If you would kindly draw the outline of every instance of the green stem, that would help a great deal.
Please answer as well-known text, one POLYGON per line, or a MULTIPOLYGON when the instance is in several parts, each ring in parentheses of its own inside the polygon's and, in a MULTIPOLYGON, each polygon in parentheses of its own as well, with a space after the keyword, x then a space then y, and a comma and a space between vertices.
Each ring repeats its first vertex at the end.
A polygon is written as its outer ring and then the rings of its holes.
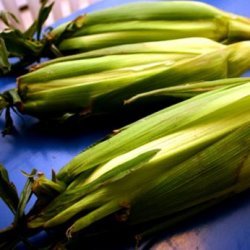
POLYGON ((5 127, 3 131, 2 132, 3 136, 8 135, 6 134, 11 134, 13 133, 15 129, 11 115, 11 113, 10 111, 13 106, 19 106, 19 110, 21 106, 21 99, 17 92, 17 89, 12 89, 5 92, 2 94, 0 94, 0 116, 4 108, 6 110, 5 113, 5 127))

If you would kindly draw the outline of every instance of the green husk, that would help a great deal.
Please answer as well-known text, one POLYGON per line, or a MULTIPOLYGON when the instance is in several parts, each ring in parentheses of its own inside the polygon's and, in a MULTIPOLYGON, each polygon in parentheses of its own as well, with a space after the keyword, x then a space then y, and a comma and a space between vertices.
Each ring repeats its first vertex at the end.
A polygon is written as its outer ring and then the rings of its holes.
POLYGON ((129 99, 124 101, 124 104, 130 104, 130 103, 153 97, 166 97, 164 98, 172 97, 176 97, 184 99, 190 98, 202 93, 216 89, 222 87, 231 85, 233 86, 242 84, 250 81, 250 77, 243 77, 239 78, 229 78, 211 81, 205 81, 194 83, 189 83, 177 86, 169 87, 155 90, 139 94, 129 99))
MULTIPOLYGON (((135 31, 139 32, 144 31, 150 32, 154 30, 155 31, 164 32, 169 38, 174 37, 175 40, 180 33, 181 38, 182 37, 196 37, 199 31, 201 35, 200 37, 205 37, 213 39, 215 36, 215 31, 218 24, 224 23, 218 20, 217 23, 215 21, 214 23, 209 20, 201 20, 203 21, 195 20, 187 20, 189 21, 178 19, 180 20, 143 20, 123 21, 112 23, 101 23, 85 27, 82 29, 77 30, 74 34, 75 37, 78 37, 90 34, 108 33, 112 32, 131 31, 135 31), (168 33, 170 31, 174 32, 172 34, 168 33), (185 36, 185 32, 187 32, 186 36, 185 36)), ((223 25, 220 30, 223 31, 223 25)), ((217 35, 220 36, 220 32, 218 32, 217 35)), ((219 39, 219 37, 216 39, 215 40, 219 39)))
POLYGON ((206 18, 212 18, 216 15, 221 14, 222 12, 211 6, 200 3, 195 3, 184 1, 179 2, 175 1, 170 3, 166 2, 158 2, 148 3, 144 2, 138 3, 132 3, 95 12, 87 14, 80 18, 78 18, 73 22, 66 23, 58 27, 51 31, 50 35, 57 39, 62 35, 66 36, 68 34, 66 32, 70 33, 79 32, 78 30, 84 29, 90 26, 98 24, 102 21, 102 24, 116 23, 137 20, 170 20, 183 19, 192 20, 206 18))
POLYGON ((248 122, 231 133, 211 146, 200 152, 184 162, 158 177, 157 181, 154 182, 154 187, 139 197, 131 210, 131 223, 136 224, 141 223, 147 220, 151 220, 156 219, 164 213, 168 216, 188 208, 210 200, 216 199, 229 193, 237 193, 249 187, 250 169, 249 171, 250 149, 250 124, 248 122), (157 203, 159 202, 161 206, 154 207, 152 203, 147 202, 152 199, 157 203), (244 180, 240 178, 244 172, 244 180), (222 148, 225 151, 221 152, 222 148), (163 190, 166 192, 159 192, 163 190), (140 204, 146 204, 143 206, 140 204))
MULTIPOLYGON (((113 213, 112 209, 116 211, 121 209, 121 200, 125 199, 130 205, 127 223, 133 226, 152 221, 167 216, 171 218, 169 225, 167 223, 163 226, 170 226, 174 216, 182 211, 187 212, 188 208, 209 203, 215 199, 224 198, 225 194, 229 196, 242 191, 249 187, 250 171, 250 152, 249 148, 250 144, 250 123, 246 124, 215 143, 207 148, 201 151, 189 159, 171 169, 168 170, 162 175, 158 173, 151 178, 145 178, 143 187, 136 198, 132 199, 130 203, 126 192, 121 190, 122 196, 118 198, 118 202, 111 207, 107 212, 101 207, 74 222, 67 232, 69 236, 93 223, 98 219, 101 219, 110 214, 113 213), (226 150, 219 156, 218 151, 222 149, 226 150), (96 215, 97 211, 99 215, 97 218, 89 216, 96 215), (241 179, 244 172, 244 180, 241 179)), ((113 194, 114 190, 122 185, 130 187, 125 191, 129 192, 138 188, 143 175, 151 176, 152 172, 144 169, 132 177, 124 179, 120 182, 110 186, 107 194, 113 194), (133 189, 129 184, 132 180, 133 189)))
MULTIPOLYGON (((122 204, 128 204, 132 206, 148 192, 158 185, 165 176, 176 174, 177 179, 183 177, 178 175, 179 171, 185 166, 195 166, 200 163, 205 167, 217 168, 217 163, 228 165, 227 160, 238 173, 239 164, 249 155, 249 132, 250 112, 249 105, 250 99, 249 82, 239 86, 227 87, 203 94, 161 111, 123 128, 121 132, 110 139, 96 145, 77 156, 56 175, 59 180, 68 183, 68 188, 53 201, 34 219, 29 222, 30 227, 53 226, 63 223, 80 212, 86 212, 84 217, 70 228, 69 235, 73 232, 77 231, 90 224, 89 217, 96 221, 92 216, 97 213, 99 219, 107 215, 107 211, 116 211, 122 208, 122 204), (223 138, 239 138, 230 136, 242 126, 246 134, 242 133, 242 137, 236 141, 237 148, 240 147, 242 151, 236 151, 232 142, 228 147, 221 146, 222 141, 227 146, 228 140, 223 138), (215 152, 220 152, 217 147, 224 148, 224 154, 233 158, 218 157, 210 157, 215 152), (237 152, 242 152, 246 157, 239 157, 237 152), (245 138, 242 146, 242 138, 245 138), (108 205, 112 202, 113 206, 108 205), (104 208, 108 206, 108 210, 104 208)), ((241 174, 246 180, 240 178, 239 190, 245 189, 249 174, 246 171, 246 175, 241 174)), ((191 204, 187 203, 187 206, 193 206, 206 200, 195 197, 191 204)), ((151 216, 165 216, 172 211, 167 209, 165 213, 157 213, 151 216)), ((177 209, 173 206, 173 213, 186 208, 180 205, 177 209)), ((219 193, 225 187, 217 185, 219 193)), ((172 189, 168 186, 165 190, 169 193, 172 189)), ((249 166, 247 159, 244 166, 249 166)), ((180 201, 183 196, 179 195, 180 201)), ((169 194, 175 196, 174 192, 169 194)), ((184 181, 180 181, 181 186, 184 181)), ((208 196, 207 200, 212 198, 208 196)))
MULTIPOLYGON (((77 60, 83 59, 92 58, 103 56, 114 55, 148 54, 149 57, 152 54, 166 54, 171 57, 186 56, 195 56, 204 53, 210 52, 216 49, 222 48, 225 46, 209 39, 201 38, 184 38, 182 39, 178 39, 166 41, 150 42, 145 42, 137 44, 124 44, 96 50, 91 51, 57 58, 52 60, 46 61, 42 63, 35 66, 35 69, 53 64, 60 62, 72 61, 77 60)), ((20 79, 26 80, 28 79, 24 76, 20 79)), ((32 74, 28 74, 25 76, 32 76, 32 74)), ((34 80, 33 76, 30 78, 34 80)))
POLYGON ((43 175, 45 174, 39 174, 37 178, 34 181, 32 186, 32 190, 35 195, 39 198, 43 198, 45 197, 49 198, 53 198, 65 190, 65 186, 61 183, 49 180, 43 175))
POLYGON ((147 53, 139 53, 141 54, 115 55, 111 55, 100 58, 98 57, 79 60, 75 60, 66 62, 62 62, 50 65, 40 69, 32 72, 19 78, 19 85, 21 89, 24 84, 26 85, 27 83, 39 85, 37 84, 52 81, 59 79, 61 83, 62 82, 70 81, 74 77, 85 76, 90 74, 99 73, 105 71, 135 66, 140 65, 154 64, 162 62, 166 64, 172 65, 179 60, 188 59, 195 56, 192 54, 177 54, 151 53, 149 57, 147 53))
MULTIPOLYGON (((23 76, 19 80, 18 92, 22 99, 21 112, 41 118, 60 117, 66 114, 106 114, 112 112, 120 112, 124 107, 124 101, 140 93, 164 88, 189 82, 197 82, 207 80, 212 80, 238 76, 249 68, 250 62, 246 52, 250 49, 250 42, 242 42, 227 46, 220 45, 216 46, 215 42, 211 41, 211 46, 202 51, 200 42, 209 45, 210 41, 203 38, 199 39, 192 39, 176 40, 176 44, 181 48, 179 54, 177 47, 174 48, 174 41, 166 42, 170 47, 162 54, 144 54, 108 55, 103 57, 91 58, 74 61, 54 63, 23 76), (190 57, 189 50, 190 47, 190 53, 199 53, 190 57), (187 40, 187 48, 182 47, 187 40), (191 45, 191 41, 195 41, 197 45, 191 45), (64 77, 69 74, 69 77, 64 77)), ((162 49, 162 43, 154 45, 150 42, 148 50, 150 53, 152 47, 162 49)), ((114 48, 114 51, 121 51, 121 48, 114 48)), ((131 50, 131 46, 123 47, 129 50, 131 50)))
POLYGON ((13 72, 20 73, 33 63, 38 62, 41 58, 46 57, 52 58, 81 51, 87 51, 99 48, 106 48, 114 45, 164 40, 191 37, 205 37, 220 42, 226 42, 228 43, 250 39, 250 22, 248 18, 225 12, 214 7, 200 2, 186 1, 175 1, 165 2, 161 1, 132 3, 90 13, 80 16, 74 20, 60 25, 51 31, 41 37, 42 27, 48 16, 54 4, 48 4, 48 1, 43 1, 40 9, 37 18, 29 28, 23 32, 12 25, 9 19, 19 21, 10 13, 3 13, 0 18, 4 21, 8 28, 1 32, 0 36, 2 51, 0 58, 1 73, 5 74, 10 71, 10 65, 8 58, 17 56, 20 60, 12 66, 13 72))
POLYGON ((132 43, 146 41, 155 41, 165 39, 172 39, 197 36, 209 38, 218 41, 225 41, 229 42, 249 39, 250 35, 249 19, 219 10, 205 3, 188 1, 176 1, 164 2, 161 1, 157 2, 147 2, 131 3, 87 14, 78 18, 74 21, 62 25, 53 30, 49 35, 54 43, 63 51, 72 53, 71 50, 83 51, 90 50, 94 48, 102 48, 120 44, 125 39, 127 43, 132 43))
MULTIPOLYGON (((166 40, 183 38, 188 36, 183 34, 178 36, 174 32, 169 34, 165 33, 159 29, 159 31, 155 30, 140 30, 138 31, 131 31, 115 32, 96 34, 79 37, 74 37, 65 39, 59 44, 59 48, 61 52, 68 51, 74 51, 78 53, 81 52, 88 51, 114 46, 125 44, 131 44, 145 42, 149 42, 166 40)), ((206 38, 213 38, 209 34, 206 38)), ((195 36, 193 33, 190 37, 195 36)))

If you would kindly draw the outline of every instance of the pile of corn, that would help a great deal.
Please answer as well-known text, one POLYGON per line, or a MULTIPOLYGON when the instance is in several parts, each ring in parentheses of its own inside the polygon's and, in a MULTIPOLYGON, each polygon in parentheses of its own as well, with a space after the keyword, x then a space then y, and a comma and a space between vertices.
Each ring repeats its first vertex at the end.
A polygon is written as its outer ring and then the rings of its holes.
MULTIPOLYGON (((218 42, 233 42, 250 38, 250 19, 225 12, 203 3, 190 1, 178 1, 160 2, 144 2, 132 3, 88 14, 68 23, 62 25, 52 30, 48 36, 53 44, 62 52, 73 53, 77 51, 89 51, 52 60, 36 66, 34 71, 19 78, 17 89, 9 91, 0 96, 0 110, 15 105, 20 112, 44 119, 70 117, 75 114, 88 115, 120 113, 130 106, 138 100, 140 105, 152 104, 156 99, 144 92, 158 91, 168 87, 190 83, 237 77, 249 68, 250 62, 248 54, 250 50, 250 41, 244 41, 226 45, 218 42), (138 95, 142 95, 146 98, 137 99, 138 95)), ((204 87, 203 90, 211 90, 212 88, 204 87)), ((170 95, 174 96, 172 88, 170 95)))
POLYGON ((250 78, 238 78, 250 65, 250 41, 240 41, 250 39, 250 21, 246 18, 227 13, 201 3, 188 1, 169 1, 171 2, 135 3, 89 14, 57 28, 50 33, 51 42, 61 51, 66 53, 83 52, 78 54, 63 57, 37 65, 32 72, 18 78, 18 88, 0 95, 0 110, 6 108, 8 112, 14 104, 20 112, 44 119, 58 118, 79 114, 102 114, 121 110, 128 105, 150 103, 157 97, 163 98, 176 97, 186 100, 157 112, 118 130, 114 136, 87 149, 73 159, 49 180, 44 175, 40 175, 34 180, 32 191, 38 197, 34 207, 25 218, 28 230, 54 228, 60 225, 67 226, 66 235, 70 238, 76 233, 107 218, 120 221, 145 236, 156 229, 168 227, 211 206, 232 195, 243 191, 250 187, 250 78), (234 43, 226 45, 219 42, 234 43))

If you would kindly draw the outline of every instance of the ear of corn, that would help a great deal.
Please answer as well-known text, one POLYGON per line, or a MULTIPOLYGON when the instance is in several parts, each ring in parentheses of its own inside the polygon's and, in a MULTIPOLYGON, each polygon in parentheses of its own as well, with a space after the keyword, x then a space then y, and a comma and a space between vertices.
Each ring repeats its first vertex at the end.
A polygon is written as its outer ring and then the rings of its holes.
POLYGON ((66 114, 101 114, 120 111, 124 109, 124 102, 134 96, 143 92, 151 91, 185 83, 190 82, 219 79, 239 75, 245 71, 250 65, 249 58, 246 53, 250 48, 250 42, 242 42, 227 46, 202 38, 193 38, 166 42, 146 43, 142 43, 142 53, 133 53, 133 45, 119 46, 109 50, 101 50, 92 53, 89 58, 82 59, 63 62, 56 62, 23 76, 19 78, 18 92, 22 99, 21 112, 41 118, 60 117, 66 114), (91 56, 101 54, 106 56, 91 58, 91 56), (207 47, 204 51, 202 48, 202 44, 207 47))
POLYGON ((67 221, 80 213, 85 213, 83 217, 75 221, 68 231, 69 236, 95 222, 124 208, 129 209, 128 223, 132 225, 140 225, 164 217, 172 216, 200 204, 206 208, 205 204, 235 192, 239 192, 249 187, 250 167, 249 149, 250 137, 250 87, 249 82, 238 86, 230 86, 200 95, 156 113, 124 128, 121 132, 110 139, 94 146, 80 154, 61 170, 57 175, 58 180, 68 183, 67 189, 50 203, 39 215, 29 221, 29 227, 53 227, 67 221), (157 208, 153 208, 157 204, 157 208))
MULTIPOLYGON (((125 101, 143 92, 153 91, 164 88, 189 82, 196 82, 238 76, 248 68, 250 63, 249 58, 247 53, 250 48, 249 42, 242 42, 226 46, 204 38, 189 38, 178 40, 137 44, 136 48, 141 46, 141 50, 136 51, 133 45, 125 45, 86 53, 80 56, 84 59, 74 60, 70 59, 65 62, 54 62, 37 70, 19 78, 18 83, 18 90, 2 94, 1 109, 5 107, 13 104, 17 106, 20 112, 35 116, 42 119, 60 118, 66 115, 83 114, 104 114, 112 112, 119 112, 127 108, 123 105, 125 101)), ((150 104, 150 100, 146 101, 150 104)))
POLYGON ((121 6, 115 7, 100 11, 93 12, 86 15, 80 18, 76 19, 76 22, 70 23, 66 23, 58 27, 51 31, 51 36, 56 38, 60 37, 65 30, 70 26, 71 33, 77 32, 81 34, 80 30, 100 23, 100 20, 104 24, 123 22, 137 20, 177 20, 181 18, 185 20, 185 19, 192 20, 196 19, 196 17, 200 19, 205 18, 212 18, 216 15, 222 14, 221 12, 215 8, 201 3, 192 3, 185 1, 178 2, 176 1, 171 3, 165 2, 143 3, 134 3, 121 6), (71 27, 75 24, 75 27, 71 27), (196 13, 197 15, 193 14, 196 13))
POLYGON ((86 51, 94 49, 107 47, 120 44, 141 42, 146 41, 155 41, 188 37, 206 37, 218 41, 223 41, 248 40, 250 36, 250 20, 246 18, 222 11, 204 3, 189 1, 160 1, 158 2, 132 3, 86 14, 72 22, 65 24, 53 30, 50 34, 51 39, 57 44, 60 50, 72 53, 72 51, 86 51))
MULTIPOLYGON (((57 58, 52 60, 46 61, 38 65, 36 65, 35 69, 41 67, 60 62, 71 61, 90 58, 100 57, 100 56, 132 54, 148 54, 149 57, 152 54, 165 53, 171 56, 177 57, 178 55, 183 56, 187 55, 194 56, 199 54, 204 53, 210 52, 216 49, 223 48, 223 45, 212 40, 198 37, 200 38, 188 38, 178 39, 166 41, 149 42, 145 42, 137 44, 122 44, 122 45, 99 49, 87 52, 79 53, 72 55, 57 58)), ((26 76, 32 76, 32 74, 24 76, 20 79, 27 80, 26 76)))
MULTIPOLYGON (((206 204, 210 202, 239 192, 249 187, 249 183, 250 173, 249 169, 250 159, 249 153, 250 139, 250 128, 249 123, 245 126, 241 127, 237 130, 229 135, 218 141, 206 149, 201 151, 183 163, 178 165, 172 170, 171 169, 162 175, 158 173, 150 184, 150 177, 147 178, 147 182, 143 185, 145 189, 140 191, 139 198, 135 198, 130 201, 126 194, 118 198, 116 204, 113 200, 90 213, 75 221, 67 232, 68 237, 98 220, 121 209, 123 200, 129 204, 129 214, 127 223, 134 226, 161 218, 166 216, 166 221, 170 216, 170 223, 163 226, 170 226, 173 219, 178 220, 174 216, 182 211, 188 211, 188 208, 206 204), (238 174, 241 167, 246 174, 244 177, 246 181, 241 182, 238 174), (216 157, 215 156, 221 148, 226 148, 222 154, 216 157)), ((107 194, 113 194, 117 184, 108 188, 107 194)), ((123 182, 119 182, 119 185, 124 185, 132 180, 128 178, 123 182)), ((133 192, 142 183, 134 182, 133 192)), ((137 179, 142 176, 138 174, 134 176, 137 179)), ((44 226, 50 226, 48 221, 44 226)), ((151 175, 149 172, 146 174, 151 175)))
POLYGON ((40 84, 29 84, 22 92, 22 87, 20 87, 20 93, 23 98, 23 111, 28 114, 36 115, 49 113, 61 115, 68 113, 84 112, 86 110, 91 113, 96 112, 107 112, 111 106, 113 110, 123 105, 123 101, 131 95, 137 94, 142 88, 145 91, 155 89, 174 84, 179 84, 190 81, 198 81, 204 79, 211 80, 226 77, 227 70, 226 59, 226 55, 218 57, 220 53, 218 52, 206 56, 206 58, 201 56, 182 63, 175 63, 172 67, 168 65, 169 61, 151 65, 141 65, 137 67, 122 68, 117 70, 97 73, 94 75, 86 75, 64 80, 60 79, 40 84), (193 63, 194 68, 186 74, 186 69, 189 68, 189 63, 193 63), (207 64, 210 60, 213 60, 213 64, 207 64))
POLYGON ((59 79, 63 86, 63 80, 71 80, 68 78, 75 77, 84 76, 92 74, 93 78, 96 75, 93 73, 99 73, 105 71, 136 66, 141 65, 145 65, 145 68, 150 67, 150 63, 153 66, 158 64, 163 63, 170 66, 179 61, 179 60, 188 59, 195 55, 175 54, 167 54, 161 53, 155 54, 151 53, 150 55, 141 53, 142 54, 114 55, 107 56, 100 58, 94 58, 64 62, 53 64, 48 66, 32 72, 19 79, 19 85, 21 89, 23 84, 29 83, 38 85, 38 84, 43 82, 47 82, 59 79))
MULTIPOLYGON (((19 92, 25 102, 23 106, 24 112, 31 113, 35 109, 34 114, 42 110, 46 115, 46 109, 52 112, 57 109, 59 113, 63 103, 67 103, 70 108, 67 112, 73 112, 77 109, 81 111, 90 106, 93 102, 92 98, 100 96, 115 89, 128 85, 164 71, 174 65, 179 61, 184 61, 190 57, 192 58, 198 55, 224 47, 224 46, 205 39, 184 39, 175 41, 179 49, 175 48, 173 42, 151 43, 146 43, 141 46, 143 54, 133 54, 134 49, 132 45, 123 46, 123 48, 118 48, 114 47, 113 55, 89 59, 79 60, 63 63, 57 63, 43 68, 25 75, 19 79, 19 92), (132 52, 132 54, 123 55, 119 55, 119 51, 132 52), (202 50, 201 42, 207 48, 202 50), (164 52, 160 54, 151 54, 154 52, 164 52), (148 52, 151 56, 146 56, 148 52), (118 55, 114 55, 118 52, 118 55)), ((223 76, 219 72, 219 78, 223 76)))
MULTIPOLYGON (((146 31, 136 31, 114 32, 106 33, 102 34, 98 34, 90 35, 82 37, 77 37, 69 38, 64 40, 60 43, 59 48, 62 51, 74 51, 78 53, 84 51, 88 51, 108 47, 125 44, 148 42, 165 40, 182 38, 188 36, 184 35, 180 36, 173 35, 174 33, 170 32, 171 36, 161 31, 157 31, 153 30, 146 31)), ((210 36, 206 38, 211 38, 210 36)))

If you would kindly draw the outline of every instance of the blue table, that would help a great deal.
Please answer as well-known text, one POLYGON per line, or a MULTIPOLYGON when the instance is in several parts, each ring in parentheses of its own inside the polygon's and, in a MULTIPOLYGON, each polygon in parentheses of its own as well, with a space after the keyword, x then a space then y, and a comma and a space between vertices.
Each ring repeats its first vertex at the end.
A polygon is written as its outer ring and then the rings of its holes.
MULTIPOLYGON (((72 131, 66 134, 61 131, 52 134, 50 130, 40 130, 35 127, 37 120, 28 116, 22 118, 15 115, 15 123, 17 126, 17 132, 14 136, 0 137, 0 163, 4 165, 9 171, 11 180, 16 184, 19 191, 22 189, 26 179, 22 174, 20 169, 30 173, 32 168, 36 168, 48 176, 51 174, 51 169, 58 170, 74 156, 85 148, 110 132, 109 127, 101 128, 88 132, 72 131)), ((216 208, 212 209, 201 218, 200 216, 177 230, 164 232, 142 246, 143 249, 153 249, 158 250, 162 249, 191 250, 195 249, 204 250, 250 250, 250 197, 249 193, 245 193, 234 199, 224 203, 216 208)), ((250 2, 246 0, 223 0, 219 1, 213 0, 205 0, 203 1, 225 10, 250 17, 250 2)), ((135 0, 110 0, 97 3, 84 10, 79 11, 70 16, 67 20, 72 19, 84 12, 89 12, 129 2, 135 2, 135 0)), ((12 222, 12 214, 0 199, 0 228, 7 226, 12 222)), ((2 92, 15 86, 15 77, 0 77, 0 91, 2 92)), ((133 246, 116 245, 115 247, 111 244, 98 249, 132 249, 133 246)), ((0 117, 0 129, 4 128, 4 118, 0 117)), ((62 19, 54 25, 58 25, 67 19, 62 19)), ((33 241, 40 241, 36 239, 33 241)))

